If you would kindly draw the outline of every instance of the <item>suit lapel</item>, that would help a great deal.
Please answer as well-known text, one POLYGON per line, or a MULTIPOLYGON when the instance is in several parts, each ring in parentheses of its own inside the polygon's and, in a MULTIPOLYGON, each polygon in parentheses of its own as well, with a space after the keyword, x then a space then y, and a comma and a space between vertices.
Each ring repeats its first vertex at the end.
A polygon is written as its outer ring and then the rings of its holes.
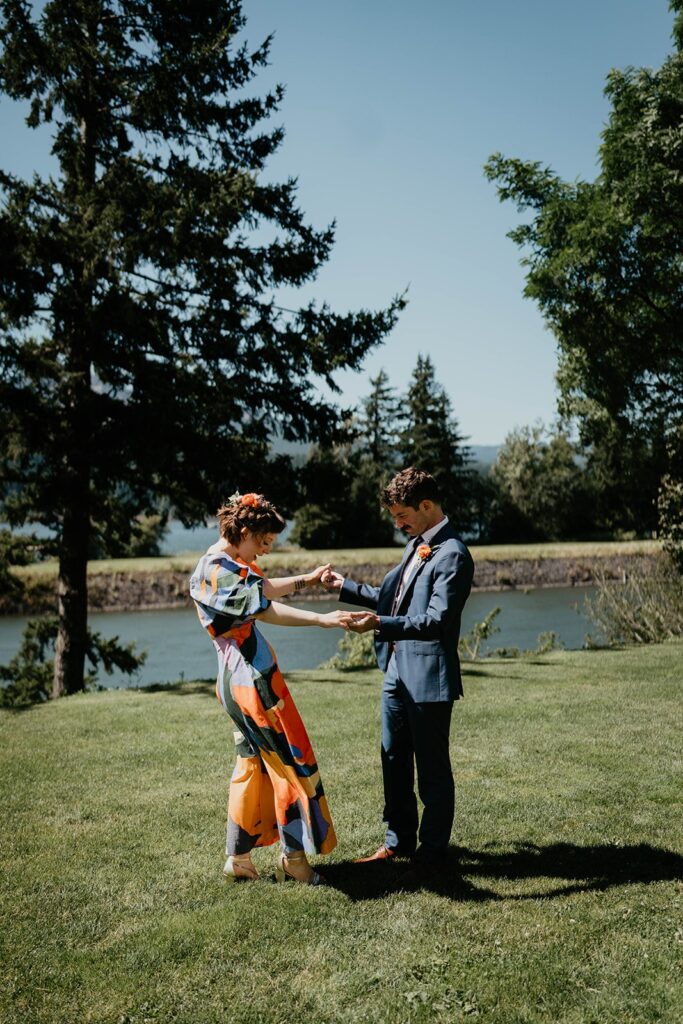
MULTIPOLYGON (((415 570, 410 578, 406 580, 400 600, 397 605, 395 610, 396 614, 405 604, 419 575, 427 564, 427 559, 420 561, 415 570)), ((453 532, 449 520, 437 533, 429 544, 430 548, 434 549, 449 537, 453 532)))
POLYGON ((395 585, 392 586, 390 607, 395 613, 396 594, 403 578, 407 563, 411 559, 415 549, 415 543, 414 539, 407 544, 400 564, 397 568, 398 569, 395 580, 395 585))
POLYGON ((403 590, 400 599, 396 608, 397 613, 404 605, 411 592, 415 582, 420 573, 422 572, 426 564, 426 560, 422 560, 418 564, 411 576, 405 580, 403 590))

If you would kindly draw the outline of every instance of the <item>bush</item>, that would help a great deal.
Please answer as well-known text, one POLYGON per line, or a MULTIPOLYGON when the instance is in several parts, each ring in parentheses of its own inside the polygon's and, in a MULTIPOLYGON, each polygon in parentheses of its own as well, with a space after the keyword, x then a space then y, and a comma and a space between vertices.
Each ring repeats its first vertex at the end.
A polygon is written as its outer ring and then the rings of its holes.
POLYGON ((496 633, 500 632, 500 627, 494 625, 494 621, 500 613, 500 607, 496 607, 480 623, 475 623, 470 632, 460 639, 458 649, 461 656, 473 661, 478 660, 481 644, 496 633))
POLYGON ((683 636, 683 577, 672 560, 665 555, 658 563, 653 571, 645 575, 633 575, 624 583, 609 581, 603 576, 596 575, 597 594, 594 598, 586 600, 588 614, 600 629, 607 643, 611 645, 626 643, 656 643, 683 636))
POLYGON ((536 649, 532 652, 535 654, 544 654, 556 650, 561 650, 564 646, 558 635, 553 631, 546 631, 539 634, 537 638, 537 644, 536 649))
POLYGON ((349 671, 372 668, 376 668, 377 664, 374 645, 374 632, 370 631, 364 633, 345 633, 339 641, 336 654, 320 667, 330 668, 342 671, 349 671))

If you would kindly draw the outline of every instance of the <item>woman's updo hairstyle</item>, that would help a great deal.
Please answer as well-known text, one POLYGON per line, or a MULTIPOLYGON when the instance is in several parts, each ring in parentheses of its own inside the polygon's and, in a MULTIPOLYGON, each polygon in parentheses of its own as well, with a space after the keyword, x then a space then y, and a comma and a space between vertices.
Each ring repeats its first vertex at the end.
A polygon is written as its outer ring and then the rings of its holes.
POLYGON ((270 533, 281 533, 287 524, 274 505, 257 493, 241 494, 233 495, 217 512, 220 536, 233 545, 239 544, 242 539, 241 531, 244 527, 254 534, 261 536, 270 533))

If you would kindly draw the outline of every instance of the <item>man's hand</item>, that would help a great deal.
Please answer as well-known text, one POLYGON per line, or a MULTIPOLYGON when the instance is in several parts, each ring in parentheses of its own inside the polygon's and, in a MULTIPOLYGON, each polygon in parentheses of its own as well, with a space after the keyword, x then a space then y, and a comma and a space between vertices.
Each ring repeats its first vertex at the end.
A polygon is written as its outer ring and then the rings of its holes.
POLYGON ((329 565, 324 567, 324 571, 321 575, 320 582, 325 589, 329 592, 339 591, 341 588, 344 580, 343 576, 335 571, 329 565))
POLYGON ((348 631, 359 633, 365 633, 377 629, 380 624, 380 620, 378 616, 370 612, 348 612, 344 624, 348 631))

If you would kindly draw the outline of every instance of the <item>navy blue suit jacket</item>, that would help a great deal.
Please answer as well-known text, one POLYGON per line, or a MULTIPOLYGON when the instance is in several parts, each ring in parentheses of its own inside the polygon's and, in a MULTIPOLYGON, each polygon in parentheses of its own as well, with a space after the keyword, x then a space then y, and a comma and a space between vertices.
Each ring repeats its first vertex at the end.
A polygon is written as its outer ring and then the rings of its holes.
POLYGON ((371 609, 378 614, 380 621, 375 643, 378 665, 385 672, 392 652, 390 645, 393 641, 398 673, 413 699, 418 702, 453 701, 463 694, 458 653, 458 646, 462 610, 470 592, 474 570, 473 560, 465 544, 448 522, 431 540, 431 555, 422 562, 405 587, 395 614, 391 614, 396 592, 405 563, 411 556, 415 544, 412 539, 405 549, 402 562, 386 575, 379 588, 345 579, 339 595, 341 601, 371 609))

